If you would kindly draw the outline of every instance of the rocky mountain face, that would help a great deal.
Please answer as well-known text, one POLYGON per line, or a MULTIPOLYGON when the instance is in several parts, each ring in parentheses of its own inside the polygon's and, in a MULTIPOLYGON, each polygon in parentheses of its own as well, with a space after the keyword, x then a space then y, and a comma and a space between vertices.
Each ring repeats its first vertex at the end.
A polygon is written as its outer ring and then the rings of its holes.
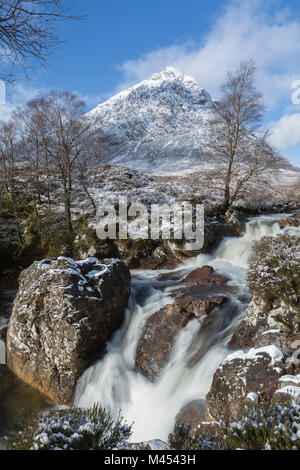
POLYGON ((106 341, 122 324, 130 292, 130 275, 128 270, 120 260, 104 260, 100 262, 95 258, 90 258, 84 261, 76 262, 69 258, 60 257, 56 260, 44 260, 33 264, 21 274, 19 281, 19 289, 9 323, 7 335, 7 365, 17 376, 43 393, 55 402, 62 404, 71 404, 77 380, 84 370, 104 352, 106 341))
POLYGON ((149 171, 156 170, 165 171, 173 167, 176 171, 201 165, 201 160, 205 155, 205 143, 209 130, 209 124, 213 111, 213 102, 209 94, 193 79, 171 67, 167 67, 160 73, 154 74, 148 79, 129 89, 118 94, 94 109, 88 114, 98 118, 100 127, 104 134, 103 141, 105 152, 111 163, 120 164, 137 169, 149 171))

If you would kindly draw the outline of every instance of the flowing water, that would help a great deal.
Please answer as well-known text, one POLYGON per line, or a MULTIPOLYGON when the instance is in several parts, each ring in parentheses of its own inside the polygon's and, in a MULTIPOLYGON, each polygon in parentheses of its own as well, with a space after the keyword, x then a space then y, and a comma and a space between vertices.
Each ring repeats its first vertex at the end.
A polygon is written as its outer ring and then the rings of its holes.
POLYGON ((246 277, 253 244, 258 239, 265 235, 275 235, 281 232, 278 220, 284 218, 282 214, 278 216, 260 216, 247 223, 243 237, 225 239, 212 255, 201 254, 182 264, 172 271, 145 271, 133 272, 132 290, 124 324, 108 343, 106 356, 87 370, 80 379, 77 388, 75 402, 78 406, 89 407, 98 401, 115 416, 120 410, 128 422, 134 422, 132 441, 136 442, 160 438, 165 441, 174 424, 176 416, 182 407, 191 401, 204 398, 209 390, 214 372, 228 353, 227 343, 239 322, 251 298, 246 282, 246 277), (197 268, 208 264, 213 267, 215 271, 228 277, 232 292, 229 296, 229 300, 223 307, 215 309, 211 315, 212 320, 207 328, 201 329, 201 324, 195 320, 191 321, 178 336, 172 353, 167 364, 156 381, 151 383, 135 370, 135 353, 138 341, 147 318, 164 306, 173 301, 169 294, 187 274, 197 268))

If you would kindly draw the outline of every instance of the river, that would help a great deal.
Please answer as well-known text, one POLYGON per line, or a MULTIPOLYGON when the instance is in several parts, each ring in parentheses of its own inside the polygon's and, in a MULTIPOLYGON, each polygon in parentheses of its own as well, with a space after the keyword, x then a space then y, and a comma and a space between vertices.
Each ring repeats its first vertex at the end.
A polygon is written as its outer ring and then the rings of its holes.
POLYGON ((245 310, 251 299, 247 286, 246 279, 253 243, 265 235, 275 235, 283 231, 277 222, 286 215, 260 216, 252 219, 247 223, 245 232, 241 237, 224 239, 212 255, 201 254, 187 261, 171 271, 132 271, 132 290, 124 324, 108 343, 106 356, 88 369, 80 379, 77 387, 75 402, 79 407, 89 407, 99 402, 115 416, 120 412, 129 423, 134 422, 132 441, 137 442, 155 439, 167 440, 168 434, 173 428, 176 416, 182 407, 191 401, 204 398, 210 388, 214 372, 228 353, 227 343, 236 327, 241 320, 245 310), (156 381, 151 383, 135 370, 135 351, 146 319, 166 304, 173 302, 170 293, 186 275, 197 268, 208 264, 213 267, 215 271, 229 278, 229 283, 233 291, 229 296, 229 300, 223 307, 215 309, 212 315, 213 320, 209 328, 201 329, 201 323, 196 320, 191 321, 178 336, 172 353, 167 364, 156 381))

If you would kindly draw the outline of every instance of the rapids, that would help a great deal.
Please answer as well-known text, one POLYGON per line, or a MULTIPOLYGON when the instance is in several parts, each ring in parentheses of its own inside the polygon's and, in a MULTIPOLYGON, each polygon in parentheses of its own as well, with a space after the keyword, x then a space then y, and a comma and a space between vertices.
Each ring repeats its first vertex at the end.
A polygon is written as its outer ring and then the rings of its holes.
POLYGON ((251 219, 247 224, 245 233, 239 238, 225 238, 212 255, 201 254, 187 261, 171 271, 132 271, 132 291, 123 326, 112 338, 108 344, 106 356, 88 369, 79 380, 76 392, 75 405, 87 408, 97 402, 110 410, 114 418, 120 411, 129 423, 134 422, 132 441, 137 442, 155 439, 167 440, 168 434, 173 428, 176 416, 182 407, 192 400, 204 398, 210 388, 214 372, 228 353, 227 343, 236 327, 241 320, 251 297, 247 288, 246 277, 253 243, 264 235, 275 235, 282 231, 278 222, 283 216, 262 216, 251 219), (190 271, 207 264, 211 265, 217 272, 230 278, 229 284, 236 287, 228 302, 222 308, 216 308, 212 314, 214 318, 213 325, 200 332, 200 322, 195 320, 189 323, 178 337, 168 363, 156 381, 152 384, 134 369, 136 346, 147 318, 166 304, 174 302, 168 293, 176 287, 173 282, 183 279, 190 271))

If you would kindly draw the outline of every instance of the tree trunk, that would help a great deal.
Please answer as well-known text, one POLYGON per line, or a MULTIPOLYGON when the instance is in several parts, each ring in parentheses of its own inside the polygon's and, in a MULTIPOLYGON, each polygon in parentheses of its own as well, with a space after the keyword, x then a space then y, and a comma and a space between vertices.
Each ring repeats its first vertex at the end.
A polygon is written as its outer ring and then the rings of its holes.
POLYGON ((71 214, 71 197, 72 185, 71 172, 69 167, 67 170, 67 177, 65 182, 64 183, 64 202, 65 214, 66 226, 69 233, 71 233, 73 230, 71 214))
POLYGON ((225 211, 229 209, 231 201, 231 193, 230 186, 232 173, 232 169, 233 157, 231 157, 228 165, 227 172, 225 180, 224 201, 223 199, 222 205, 221 205, 224 210, 225 211))

